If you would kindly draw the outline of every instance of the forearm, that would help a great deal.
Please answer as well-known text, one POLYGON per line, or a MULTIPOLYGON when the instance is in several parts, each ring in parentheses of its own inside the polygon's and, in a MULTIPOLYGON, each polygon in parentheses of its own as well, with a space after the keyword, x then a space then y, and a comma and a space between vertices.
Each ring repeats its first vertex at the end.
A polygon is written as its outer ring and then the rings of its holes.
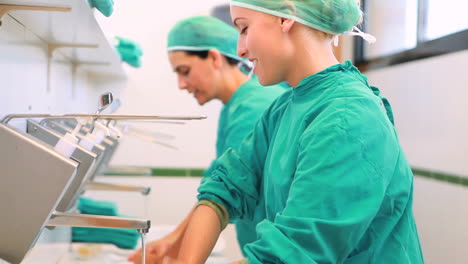
POLYGON ((196 264, 205 262, 213 248, 222 230, 222 224, 217 212, 212 207, 205 205, 199 205, 193 212, 186 229, 183 238, 178 258, 180 260, 184 263, 196 264))
POLYGON ((172 231, 172 232, 165 236, 165 238, 170 238, 168 239, 175 240, 183 236, 186 229, 194 212, 196 208, 196 205, 185 218, 182 222, 177 225, 176 229, 172 231))

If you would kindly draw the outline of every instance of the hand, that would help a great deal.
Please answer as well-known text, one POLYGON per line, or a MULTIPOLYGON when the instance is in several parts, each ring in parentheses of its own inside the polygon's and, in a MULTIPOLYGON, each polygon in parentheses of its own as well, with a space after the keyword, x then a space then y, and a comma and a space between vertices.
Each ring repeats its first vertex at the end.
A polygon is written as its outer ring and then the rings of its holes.
POLYGON ((94 8, 98 9, 104 16, 109 17, 113 12, 113 7, 114 3, 113 0, 88 0, 91 7, 94 8))
MULTIPOLYGON (((149 264, 153 264, 162 263, 161 261, 162 259, 160 255, 154 252, 146 252, 146 256, 145 263, 149 264)), ((131 263, 139 264, 143 263, 142 260, 142 251, 140 250, 136 252, 131 256, 129 257, 128 261, 133 262, 131 263)))
MULTIPOLYGON (((162 263, 164 257, 168 256, 172 258, 176 258, 179 250, 180 243, 175 242, 168 238, 164 238, 160 240, 156 240, 146 244, 146 263, 153 264, 162 263)), ((143 250, 139 249, 130 256, 128 257, 128 261, 138 264, 142 263, 142 251, 143 250)))
POLYGON ((166 257, 165 257, 162 262, 162 264, 188 264, 184 261, 175 259, 176 258, 166 257))

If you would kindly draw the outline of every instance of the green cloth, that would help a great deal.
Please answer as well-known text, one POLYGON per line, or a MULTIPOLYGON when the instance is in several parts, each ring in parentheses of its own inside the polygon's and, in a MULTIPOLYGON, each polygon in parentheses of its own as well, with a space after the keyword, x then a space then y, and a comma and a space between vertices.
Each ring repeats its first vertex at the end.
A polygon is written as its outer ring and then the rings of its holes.
POLYGON ((344 64, 337 64, 304 79, 295 87, 278 98, 265 113, 252 132, 243 142, 238 151, 230 148, 216 161, 210 175, 203 178, 199 191, 198 199, 210 200, 225 205, 231 220, 255 218, 260 221, 256 228, 257 240, 244 247, 249 263, 344 263, 349 264, 378 263, 382 264, 407 263, 417 264, 424 263, 412 210, 413 190, 413 174, 398 141, 397 133, 388 116, 382 100, 369 85, 366 78, 349 61, 344 64))
POLYGON ((314 28, 318 30, 332 34, 341 34, 353 28, 357 23, 360 18, 362 13, 358 5, 356 0, 269 0, 231 0, 231 5, 250 9, 280 17, 289 18, 307 26, 314 28))
POLYGON ((180 21, 174 25, 168 35, 167 50, 170 51, 207 51, 212 49, 216 49, 225 56, 241 61, 242 59, 237 56, 237 48, 238 34, 235 28, 214 17, 204 16, 195 16, 180 21))
POLYGON ((216 148, 216 156, 220 157, 229 147, 236 148, 241 145, 242 141, 251 131, 264 112, 273 102, 276 99, 288 89, 284 86, 277 85, 267 86, 263 86, 258 82, 258 78, 254 75, 252 78, 243 83, 235 92, 230 99, 222 108, 218 122, 218 126, 216 148))
POLYGON ((109 17, 113 12, 114 1, 112 0, 88 0, 90 6, 99 10, 104 16, 109 17))
POLYGON ((78 202, 78 206, 77 206, 81 213, 86 214, 101 215, 116 216, 118 213, 117 207, 114 202, 104 201, 99 201, 84 197, 80 196, 78 202))
POLYGON ((143 54, 143 52, 140 46, 140 45, 133 41, 122 37, 115 37, 118 41, 118 46, 117 44, 116 48, 122 60, 131 66, 137 68, 141 67, 141 57, 143 54))
MULTIPOLYGON (((75 242, 102 243, 111 243, 121 248, 130 249, 134 249, 136 246, 140 236, 136 230, 130 229, 104 228, 82 227, 72 227, 72 241, 75 242)), ((82 214, 102 215, 111 216, 119 216, 116 204, 108 201, 100 201, 80 196, 78 202, 78 208, 82 214)))
MULTIPOLYGON (((260 85, 256 76, 254 76, 244 83, 237 89, 228 102, 223 107, 219 118, 216 147, 216 156, 220 157, 227 149, 232 148, 237 149, 241 144, 244 138, 250 133, 261 116, 276 98, 286 91, 286 87, 279 85, 269 86, 265 87, 260 85)), ((256 240, 255 227, 257 222, 247 219, 235 221, 237 237, 240 247, 243 252, 243 247, 247 244, 256 240)), ((214 167, 211 166, 204 174, 209 175, 214 167)))
POLYGON ((72 227, 72 242, 98 243, 110 243, 124 249, 135 249, 138 243, 140 236, 136 230, 132 229, 103 228, 81 227, 72 227))

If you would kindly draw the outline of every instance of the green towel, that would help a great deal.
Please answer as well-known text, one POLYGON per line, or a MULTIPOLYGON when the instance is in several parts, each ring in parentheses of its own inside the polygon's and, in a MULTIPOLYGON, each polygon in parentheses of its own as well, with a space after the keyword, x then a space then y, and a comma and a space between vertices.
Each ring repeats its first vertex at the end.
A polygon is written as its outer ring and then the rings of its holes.
MULTIPOLYGON (((134 249, 138 243, 139 235, 136 230, 130 229, 104 228, 84 227, 72 227, 72 241, 75 242, 100 243, 110 243, 125 249, 134 249)), ((82 214, 88 214, 126 217, 128 216, 119 215, 116 204, 108 201, 99 201, 84 197, 79 197, 78 208, 82 214)))
POLYGON ((143 54, 143 52, 139 44, 129 39, 127 39, 122 37, 116 36, 116 38, 119 42, 117 46, 118 49, 124 49, 132 53, 136 56, 142 56, 143 54))
POLYGON ((105 215, 112 216, 117 216, 118 214, 117 206, 113 202, 105 201, 99 201, 84 197, 79 197, 78 206, 79 211, 84 214, 105 215))
POLYGON ((140 55, 135 54, 133 50, 126 48, 121 48, 117 47, 117 49, 121 57, 121 59, 130 65, 136 68, 138 68, 141 66, 141 62, 140 55))
POLYGON ((136 68, 137 68, 141 66, 141 57, 143 54, 143 52, 139 44, 131 40, 117 36, 116 39, 118 40, 118 44, 116 48, 120 55, 121 59, 130 65, 136 68))
POLYGON ((114 1, 112 0, 88 0, 90 6, 95 8, 99 10, 104 16, 109 17, 113 13, 114 9, 114 1))
POLYGON ((103 228, 82 227, 72 227, 72 241, 75 242, 98 243, 110 243, 115 245, 120 248, 127 249, 135 249, 138 243, 140 235, 136 230, 130 229, 103 228))

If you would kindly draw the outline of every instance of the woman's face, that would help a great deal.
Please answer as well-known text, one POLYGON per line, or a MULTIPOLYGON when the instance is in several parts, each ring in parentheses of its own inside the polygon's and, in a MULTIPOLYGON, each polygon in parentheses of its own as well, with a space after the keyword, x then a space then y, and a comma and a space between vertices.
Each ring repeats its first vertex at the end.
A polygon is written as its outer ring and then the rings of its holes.
POLYGON ((216 81, 215 74, 215 66, 210 55, 205 60, 195 55, 190 55, 183 51, 171 51, 169 54, 169 60, 174 71, 177 75, 178 79, 178 85, 181 90, 186 90, 193 95, 200 105, 202 105, 217 97, 216 81))
POLYGON ((286 41, 287 37, 287 33, 283 32, 282 22, 281 18, 252 10, 235 6, 231 6, 231 16, 234 24, 240 33, 238 44, 238 55, 242 57, 246 57, 251 61, 255 63, 254 73, 258 76, 259 80, 262 85, 272 85, 286 80, 286 73, 290 63, 288 59, 290 52, 286 41))

